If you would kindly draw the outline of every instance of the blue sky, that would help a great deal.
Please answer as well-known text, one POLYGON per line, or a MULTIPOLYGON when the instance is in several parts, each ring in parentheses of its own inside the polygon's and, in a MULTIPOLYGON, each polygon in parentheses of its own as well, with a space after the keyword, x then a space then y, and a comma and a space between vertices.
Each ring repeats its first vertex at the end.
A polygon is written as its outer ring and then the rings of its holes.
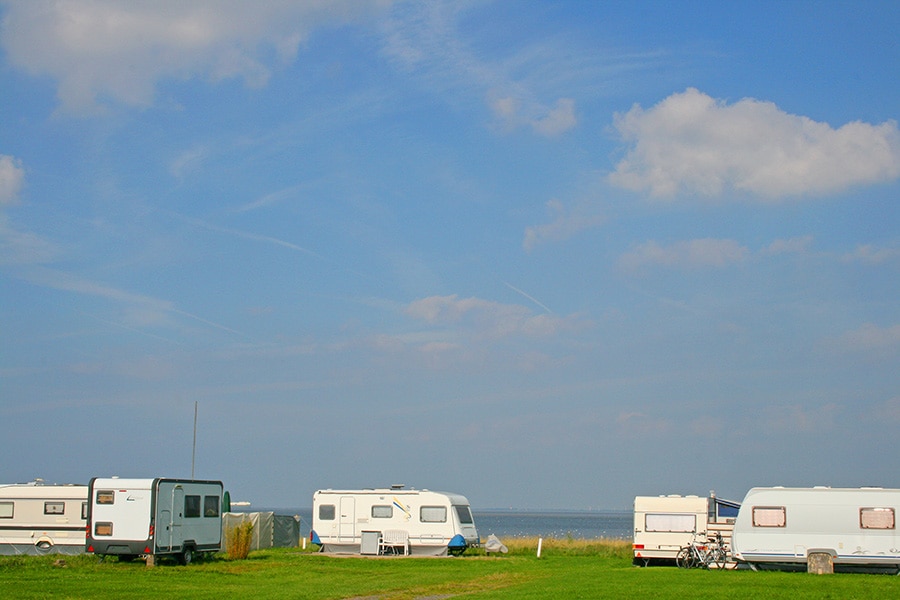
POLYGON ((68 2, 0 2, 0 445, 3 481, 86 481, 93 476, 189 476, 195 401, 199 412, 195 475, 223 480, 234 497, 262 506, 307 506, 315 489, 405 484, 462 493, 478 508, 628 508, 634 495, 709 492, 736 499, 756 485, 900 486, 894 440, 900 427, 900 130, 900 6, 891 2, 266 2, 68 2))

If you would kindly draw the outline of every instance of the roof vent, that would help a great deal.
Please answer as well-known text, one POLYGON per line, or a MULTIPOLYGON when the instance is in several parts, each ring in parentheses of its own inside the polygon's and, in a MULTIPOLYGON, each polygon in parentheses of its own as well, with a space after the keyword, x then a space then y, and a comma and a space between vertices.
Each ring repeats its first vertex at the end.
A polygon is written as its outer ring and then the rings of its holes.
POLYGON ((405 484, 392 484, 391 487, 392 490, 399 490, 404 488, 405 486, 405 484))

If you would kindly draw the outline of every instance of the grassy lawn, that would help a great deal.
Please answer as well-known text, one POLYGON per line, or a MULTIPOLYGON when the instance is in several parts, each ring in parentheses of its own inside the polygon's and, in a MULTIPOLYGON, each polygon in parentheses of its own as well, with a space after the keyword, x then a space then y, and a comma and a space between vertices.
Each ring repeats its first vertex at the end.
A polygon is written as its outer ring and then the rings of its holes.
POLYGON ((150 569, 141 562, 120 563, 111 558, 101 562, 94 556, 63 557, 65 566, 55 564, 60 557, 0 557, 0 598, 131 598, 172 597, 215 598, 404 599, 461 597, 466 598, 692 598, 696 597, 821 599, 888 598, 900 595, 900 576, 847 574, 817 576, 801 573, 683 570, 667 567, 636 568, 631 565, 630 544, 622 542, 596 542, 545 540, 541 559, 535 556, 536 541, 511 542, 509 555, 486 556, 479 550, 460 558, 340 557, 288 548, 253 552, 247 560, 228 560, 222 557, 183 567, 164 562, 150 569))

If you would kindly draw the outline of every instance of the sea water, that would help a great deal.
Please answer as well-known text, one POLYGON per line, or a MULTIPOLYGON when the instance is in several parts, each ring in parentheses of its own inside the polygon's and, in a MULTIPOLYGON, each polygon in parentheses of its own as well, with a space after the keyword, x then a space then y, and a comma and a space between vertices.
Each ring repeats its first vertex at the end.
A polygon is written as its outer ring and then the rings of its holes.
POLYGON ((529 511, 498 510, 494 511, 473 511, 476 527, 483 540, 492 533, 501 539, 535 537, 563 539, 628 539, 632 538, 633 522, 633 514, 627 511, 529 511))

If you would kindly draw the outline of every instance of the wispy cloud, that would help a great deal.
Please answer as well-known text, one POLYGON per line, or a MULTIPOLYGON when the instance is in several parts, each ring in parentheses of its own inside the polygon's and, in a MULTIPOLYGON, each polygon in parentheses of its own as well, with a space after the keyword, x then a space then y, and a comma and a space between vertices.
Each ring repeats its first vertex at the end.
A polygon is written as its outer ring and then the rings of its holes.
POLYGON ((275 237, 252 233, 232 228, 219 226, 202 220, 189 217, 176 213, 171 213, 174 217, 201 228, 233 236, 244 239, 280 246, 295 251, 310 255, 325 261, 325 257, 313 251, 293 243, 275 237))
POLYGON ((615 128, 631 148, 608 179, 613 185, 663 198, 686 194, 718 197, 732 190, 772 201, 792 196, 832 194, 850 187, 894 180, 900 177, 900 133, 894 120, 875 125, 856 121, 834 129, 828 124, 784 112, 772 103, 753 99, 744 99, 730 105, 691 88, 682 93, 674 94, 648 110, 636 106, 626 113, 616 115, 615 128))
POLYGON ((248 212, 280 203, 287 199, 296 195, 298 191, 304 188, 304 185, 295 185, 286 188, 265 194, 250 202, 233 209, 231 212, 236 213, 248 212))
POLYGON ((200 144, 182 152, 171 162, 169 170, 172 175, 177 179, 182 179, 188 174, 198 169, 209 156, 210 150, 208 146, 200 144))
POLYGON ((719 268, 744 261, 750 254, 749 250, 734 240, 705 238, 678 242, 663 247, 653 240, 639 245, 619 258, 619 266, 627 270, 634 270, 644 266, 661 266, 691 269, 696 268, 719 268))
POLYGON ((553 311, 543 303, 538 300, 525 292, 509 283, 504 281, 503 283, 509 288, 519 294, 526 298, 535 304, 540 307, 548 313, 552 313, 553 311))
POLYGON ((449 2, 399 3, 385 24, 385 55, 401 69, 419 76, 431 90, 452 94, 463 90, 465 97, 483 97, 500 130, 510 131, 525 127, 542 136, 557 136, 575 127, 578 122, 574 98, 558 95, 558 86, 535 74, 547 75, 547 64, 553 64, 558 78, 567 59, 550 46, 542 46, 540 50, 520 49, 516 55, 505 60, 489 59, 475 49, 477 45, 476 40, 467 40, 461 33, 458 21, 464 16, 472 18, 470 11, 479 6, 449 2))
POLYGON ((448 296, 433 296, 414 301, 407 305, 404 311, 410 317, 436 325, 450 325, 464 327, 475 333, 492 337, 503 337, 515 335, 535 336, 539 337, 553 335, 563 330, 573 330, 579 323, 584 326, 584 319, 577 316, 561 317, 550 314, 535 314, 525 306, 499 303, 474 297, 460 298, 456 295, 448 296))
POLYGON ((180 315, 205 324, 211 327, 234 334, 241 335, 238 331, 194 314, 178 309, 172 301, 160 299, 132 292, 50 268, 34 266, 21 271, 19 277, 33 285, 110 300, 123 306, 123 318, 126 328, 138 328, 162 326, 173 326, 171 315, 180 315))
POLYGON ((596 214, 581 214, 567 213, 561 201, 553 199, 546 204, 551 218, 550 222, 541 225, 537 225, 526 228, 523 241, 523 248, 528 253, 540 244, 547 242, 557 242, 565 240, 576 235, 582 231, 600 226, 606 221, 604 216, 596 214))

